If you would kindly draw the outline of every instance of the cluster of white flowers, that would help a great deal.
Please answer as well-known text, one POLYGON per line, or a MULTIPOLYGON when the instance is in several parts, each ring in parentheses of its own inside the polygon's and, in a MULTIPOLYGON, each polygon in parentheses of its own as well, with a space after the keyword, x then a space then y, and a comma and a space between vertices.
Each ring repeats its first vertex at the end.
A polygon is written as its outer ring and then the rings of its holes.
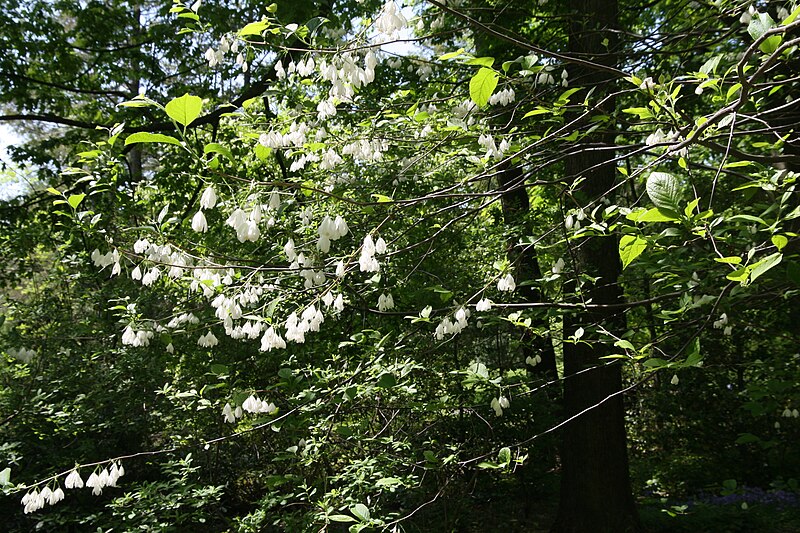
POLYGON ((373 162, 382 160, 384 151, 388 150, 388 145, 385 140, 370 140, 362 139, 346 145, 342 148, 342 153, 346 155, 351 155, 356 161, 367 162, 373 162))
MULTIPOLYGON (((123 466, 113 462, 111 468, 103 468, 99 473, 96 471, 91 474, 85 483, 86 487, 93 488, 92 494, 97 495, 102 494, 102 489, 109 486, 112 487, 116 487, 116 484, 119 478, 123 476, 125 472, 123 466)), ((73 473, 77 474, 77 472, 73 469, 73 473)))
POLYGON ((167 325, 167 327, 172 329, 180 327, 183 324, 199 324, 199 318, 192 313, 184 313, 177 316, 173 317, 167 325))
POLYGON ((217 197, 213 187, 207 187, 201 197, 200 204, 201 208, 197 212, 192 219, 191 226, 194 231, 201 233, 207 232, 208 227, 207 220, 202 209, 211 209, 216 205, 217 197))
POLYGON ((657 85, 654 81, 653 78, 648 76, 642 82, 639 87, 641 90, 649 92, 653 90, 657 85))
POLYGON ((714 321, 713 326, 716 329, 723 329, 723 334, 727 336, 731 335, 732 331, 732 326, 728 325, 728 318, 726 313, 723 313, 718 320, 714 321))
POLYGON ((303 122, 299 123, 292 121, 287 132, 282 135, 280 132, 274 131, 263 133, 259 136, 259 143, 266 147, 276 149, 288 147, 302 148, 306 142, 309 131, 309 126, 303 122))
MULTIPOLYGON (((239 41, 226 35, 223 35, 220 39, 220 43, 218 48, 209 47, 204 54, 205 59, 207 60, 210 68, 213 68, 222 62, 226 53, 237 53, 239 49, 239 41)), ((241 61, 237 55, 237 64, 241 64, 243 71, 247 70, 246 64, 242 56, 241 61)))
POLYGON ((332 220, 327 214, 321 222, 318 229, 319 238, 317 244, 317 249, 324 253, 328 253, 330 248, 331 241, 335 241, 347 235, 349 231, 348 225, 342 216, 338 215, 332 220))
POLYGON ((494 302, 487 298, 482 298, 476 305, 476 312, 482 312, 491 310, 492 306, 494 302))
POLYGON ((343 162, 343 160, 339 154, 333 149, 329 149, 324 153, 323 153, 319 167, 322 170, 331 170, 339 164, 343 162))
POLYGON ((385 241, 382 237, 379 237, 377 241, 373 241, 372 235, 367 234, 364 239, 359 260, 360 270, 363 272, 378 272, 380 269, 380 265, 375 256, 377 254, 385 254, 387 250, 387 245, 385 241))
POLYGON ((506 397, 502 395, 498 398, 493 399, 490 405, 495 412, 498 417, 503 415, 503 409, 506 409, 510 407, 510 402, 506 397))
POLYGON ((46 504, 53 505, 64 499, 65 494, 59 486, 53 491, 48 485, 40 491, 35 489, 32 491, 25 494, 22 499, 21 502, 24 507, 24 513, 26 514, 37 511, 45 506, 46 504))
MULTIPOLYGON (((118 479, 125 474, 124 467, 114 460, 110 467, 92 473, 85 483, 75 468, 65 477, 64 486, 68 489, 79 489, 85 486, 93 489, 92 494, 97 495, 101 494, 103 488, 108 486, 115 487, 118 479)), ((64 490, 59 486, 53 489, 46 485, 40 492, 36 489, 27 493, 22 497, 21 502, 24 508, 26 514, 42 509, 46 504, 54 505, 65 498, 64 490)))
POLYGON ((255 395, 251 395, 242 403, 242 409, 247 412, 255 414, 260 413, 271 414, 277 411, 277 408, 274 403, 269 403, 260 399, 255 395))
POLYGON ((467 131, 469 127, 475 123, 475 117, 473 112, 477 106, 473 101, 468 99, 461 102, 453 107, 450 111, 448 119, 448 125, 459 127, 467 131))
POLYGON ((243 411, 241 406, 237 406, 234 410, 230 404, 231 403, 226 403, 223 409, 223 415, 225 422, 230 423, 235 423, 236 419, 243 417, 243 411))
POLYGON ((346 52, 333 58, 330 63, 326 61, 321 61, 319 67, 321 77, 331 84, 327 99, 331 102, 337 101, 350 101, 355 95, 356 90, 373 82, 375 78, 375 69, 378 64, 378 58, 372 49, 368 49, 364 55, 362 60, 360 55, 346 52))
POLYGON ((134 330, 130 323, 124 329, 121 341, 124 345, 128 345, 136 347, 147 347, 154 335, 153 330, 134 330))
POLYGON ((259 224, 262 217, 261 203, 256 203, 254 207, 249 214, 239 207, 234 210, 226 221, 226 223, 236 231, 237 239, 241 242, 249 241, 256 242, 260 236, 259 224))
POLYGON ((528 356, 526 359, 526 363, 531 366, 535 366, 540 363, 541 363, 542 359, 540 354, 538 354, 534 356, 528 356))
POLYGON ((501 159, 510 146, 507 140, 503 139, 498 147, 495 142, 494 138, 488 134, 481 134, 478 139, 478 144, 486 150, 485 158, 491 157, 497 159, 501 159))
POLYGON ((241 406, 233 408, 230 403, 226 403, 223 409, 223 415, 225 422, 234 423, 238 419, 243 417, 244 411, 255 414, 261 413, 268 414, 276 413, 277 408, 274 403, 263 401, 255 395, 250 395, 241 406))
POLYGON ((322 300, 326 307, 333 308, 335 312, 340 313, 344 308, 344 300, 343 295, 339 292, 335 297, 331 291, 328 291, 323 295, 322 300))
POLYGON ((799 409, 789 409, 788 407, 783 411, 782 416, 788 418, 796 418, 800 417, 800 411, 797 410, 799 409))
POLYGON ((375 21, 375 27, 379 33, 378 42, 385 42, 397 37, 399 33, 407 24, 407 20, 397 6, 393 0, 389 0, 383 7, 381 13, 375 21))
POLYGON ((378 307, 379 311, 383 312, 394 308, 395 304, 394 303, 393 297, 390 293, 388 294, 381 294, 378 299, 378 307))
POLYGON ((206 334, 199 337, 197 343, 199 346, 208 348, 216 346, 218 344, 218 340, 214 334, 209 330, 206 334))
POLYGON ((489 104, 494 105, 498 105, 505 106, 515 101, 515 93, 512 87, 507 87, 506 89, 493 93, 489 99, 489 104))
POLYGON ((275 330, 273 326, 270 326, 261 339, 261 351, 270 351, 273 349, 282 349, 286 348, 286 342, 275 330))
POLYGON ((115 249, 102 255, 99 250, 95 249, 91 254, 91 258, 96 267, 103 269, 113 264, 111 276, 118 275, 121 271, 121 267, 119 261, 121 256, 116 248, 115 249))
POLYGON ((30 362, 38 353, 32 349, 27 349, 23 347, 17 349, 11 348, 6 350, 7 354, 11 356, 26 364, 30 362))
POLYGON ((305 334, 310 331, 317 332, 324 321, 324 315, 314 304, 304 309, 300 317, 293 311, 286 321, 285 325, 286 329, 286 339, 298 343, 305 343, 305 334))
MULTIPOLYGON (((170 265, 167 275, 173 279, 179 279, 185 274, 186 268, 193 265, 192 258, 180 251, 173 250, 169 244, 159 245, 151 243, 146 239, 139 239, 134 245, 134 253, 144 256, 146 260, 155 263, 161 263, 170 265)), ((141 280, 144 285, 149 286, 160 277, 162 271, 157 267, 153 267, 145 273, 139 264, 131 273, 131 278, 135 280, 141 280)))
MULTIPOLYGON (((682 142, 683 139, 678 132, 671 130, 667 133, 659 128, 656 131, 651 133, 645 140, 645 144, 648 146, 653 146, 666 143, 675 144, 682 142)), ((689 148, 685 147, 675 153, 681 157, 687 157, 689 148)), ((673 151, 675 149, 670 146, 669 151, 673 151)))
POLYGON ((512 292, 516 289, 516 284, 514 279, 511 273, 507 273, 498 280, 497 287, 499 291, 512 292))
POLYGON ((467 327, 468 323, 467 321, 470 316, 470 310, 462 307, 457 310, 452 321, 449 317, 445 317, 437 326, 434 333, 435 340, 443 340, 446 335, 454 335, 458 334, 467 327))

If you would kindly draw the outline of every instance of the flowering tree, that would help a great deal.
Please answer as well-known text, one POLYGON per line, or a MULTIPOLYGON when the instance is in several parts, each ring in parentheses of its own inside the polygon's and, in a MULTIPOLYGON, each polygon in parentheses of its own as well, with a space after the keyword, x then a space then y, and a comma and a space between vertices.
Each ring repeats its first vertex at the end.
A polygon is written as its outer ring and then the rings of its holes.
MULTIPOLYGON (((104 122, 104 136, 75 154, 68 187, 50 188, 59 222, 81 237, 82 251, 117 298, 111 307, 122 354, 156 354, 172 378, 157 394, 176 409, 170 435, 143 442, 141 453, 223 450, 222 471, 244 454, 256 464, 266 494, 238 526, 258 529, 288 500, 300 509, 282 511, 274 526, 301 530, 351 522, 353 530, 395 527, 445 492, 448 482, 470 468, 510 473, 534 457, 548 461, 543 438, 561 429, 562 495, 555 531, 633 531, 639 527, 630 487, 623 396, 665 374, 677 388, 681 371, 704 364, 704 338, 732 335, 741 302, 793 290, 798 281, 795 246, 797 141, 792 130, 798 107, 791 98, 798 10, 788 6, 663 1, 645 8, 611 0, 497 5, 429 0, 405 10, 393 1, 322 5, 318 13, 274 5, 252 10, 243 24, 224 29, 205 4, 174 2, 170 11, 203 75, 187 78, 178 91, 137 91, 114 102, 128 120, 104 122), (398 505, 398 496, 418 486, 428 487, 427 500, 414 493, 409 506, 398 505), (481 423, 464 435, 454 429, 467 418, 481 423), (431 488, 427 473, 442 476, 431 488)), ((113 456, 24 485, 25 512, 36 511, 86 483, 97 495, 122 477, 126 458, 113 456)), ((29 365, 39 353, 21 340, 6 352, 29 365)), ((187 459, 170 471, 184 477, 191 468, 187 459)), ((210 499, 222 488, 197 488, 210 499)))

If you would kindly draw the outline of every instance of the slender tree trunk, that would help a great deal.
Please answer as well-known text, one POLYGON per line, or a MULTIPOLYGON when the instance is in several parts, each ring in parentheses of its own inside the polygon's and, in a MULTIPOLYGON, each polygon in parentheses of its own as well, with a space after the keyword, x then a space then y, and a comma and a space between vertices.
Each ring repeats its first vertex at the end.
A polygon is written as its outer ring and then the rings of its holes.
MULTIPOLYGON (((522 281, 541 279, 541 271, 535 248, 531 245, 520 245, 520 237, 533 235, 533 231, 529 217, 530 203, 523 173, 519 166, 510 166, 499 173, 499 187, 503 192, 501 198, 504 222, 509 231, 507 257, 514 266, 517 280, 522 281)), ((553 379, 557 377, 555 354, 550 336, 541 336, 525 331, 523 339, 523 354, 526 358, 540 356, 542 361, 531 369, 533 373, 545 379, 553 379)), ((519 292, 525 303, 542 301, 542 294, 534 284, 520 286, 519 292)), ((549 324, 545 318, 538 324, 534 324, 549 332, 549 324)))
MULTIPOLYGON (((621 370, 619 365, 606 365, 601 357, 609 354, 606 340, 593 333, 597 325, 616 332, 624 331, 624 317, 619 311, 597 309, 565 319, 564 337, 568 338, 580 327, 586 329, 580 343, 564 343, 564 408, 566 417, 576 417, 565 425, 563 432, 561 497, 554 533, 621 533, 640 529, 630 485, 622 394, 611 397, 621 389, 621 370)), ((576 288, 585 300, 595 304, 618 303, 623 295, 617 280, 621 271, 617 239, 612 236, 596 236, 577 241, 573 255, 576 272, 576 288), (584 274, 595 279, 591 283, 584 274)), ((569 37, 569 53, 597 63, 615 67, 615 33, 618 10, 617 0, 570 0, 572 18, 569 37)), ((613 126, 609 124, 605 133, 595 133, 580 140, 575 154, 566 159, 566 174, 572 179, 582 179, 573 197, 583 205, 591 205, 611 194, 615 181, 615 169, 612 151, 597 148, 612 146, 614 138, 613 126)), ((571 70, 570 80, 588 89, 595 88, 594 99, 608 92, 609 73, 580 65, 571 70)), ((609 102, 602 113, 613 109, 613 102, 609 102)))

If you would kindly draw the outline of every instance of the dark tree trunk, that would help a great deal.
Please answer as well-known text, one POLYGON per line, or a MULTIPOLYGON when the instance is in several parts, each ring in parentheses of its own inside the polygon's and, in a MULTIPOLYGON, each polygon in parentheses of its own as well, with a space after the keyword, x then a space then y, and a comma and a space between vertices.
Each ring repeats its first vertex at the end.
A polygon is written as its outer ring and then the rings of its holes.
MULTIPOLYGON (((624 332, 625 322, 621 311, 595 308, 591 311, 564 319, 564 337, 568 338, 581 326, 586 331, 580 343, 564 342, 564 409, 566 418, 574 417, 563 428, 561 498, 554 533, 621 533, 640 529, 630 485, 625 428, 625 413, 621 394, 613 395, 621 390, 621 369, 619 365, 606 365, 602 357, 609 354, 607 341, 592 333, 598 325, 618 334, 624 332)), ((573 251, 576 274, 575 286, 583 299, 597 305, 621 302, 622 291, 618 283, 621 266, 618 254, 618 240, 612 236, 597 236, 578 240, 573 251), (580 276, 585 274, 594 278, 594 283, 580 276)), ((572 19, 569 35, 569 50, 572 55, 606 66, 615 66, 616 29, 618 10, 617 0, 570 0, 572 19)), ((613 151, 601 149, 614 145, 613 125, 608 124, 605 131, 581 139, 564 166, 569 180, 583 178, 572 197, 583 205, 593 205, 612 194, 615 178, 613 151)), ((594 88, 593 101, 609 91, 610 74, 606 71, 582 65, 571 69, 570 81, 588 89, 594 88)), ((614 108, 610 100, 598 113, 607 113, 614 108)))
MULTIPOLYGON (((507 255, 510 262, 514 265, 517 281, 535 280, 541 278, 541 271, 534 245, 520 245, 520 237, 533 235, 529 214, 530 206, 525 176, 518 166, 509 166, 501 171, 498 176, 499 186, 503 192, 501 198, 504 221, 509 233, 507 255)), ((556 361, 547 319, 543 318, 536 325, 546 332, 546 336, 536 335, 530 332, 525 332, 522 341, 524 358, 540 356, 542 361, 530 370, 533 374, 549 380, 557 377, 556 361)), ((525 284, 518 289, 524 303, 542 302, 542 296, 535 284, 525 284)))

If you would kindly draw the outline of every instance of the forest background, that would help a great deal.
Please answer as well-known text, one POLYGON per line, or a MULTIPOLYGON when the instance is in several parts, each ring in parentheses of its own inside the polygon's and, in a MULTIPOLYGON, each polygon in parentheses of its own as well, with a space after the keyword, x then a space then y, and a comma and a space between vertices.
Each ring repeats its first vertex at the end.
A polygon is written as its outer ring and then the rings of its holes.
POLYGON ((2 160, 0 307, 0 507, 8 531, 615 531, 796 531, 800 526, 798 489, 800 392, 797 342, 800 142, 797 92, 800 9, 793 2, 664 0, 412 1, 334 0, 290 3, 45 0, 0 0, 0 123, 16 133, 2 160))

